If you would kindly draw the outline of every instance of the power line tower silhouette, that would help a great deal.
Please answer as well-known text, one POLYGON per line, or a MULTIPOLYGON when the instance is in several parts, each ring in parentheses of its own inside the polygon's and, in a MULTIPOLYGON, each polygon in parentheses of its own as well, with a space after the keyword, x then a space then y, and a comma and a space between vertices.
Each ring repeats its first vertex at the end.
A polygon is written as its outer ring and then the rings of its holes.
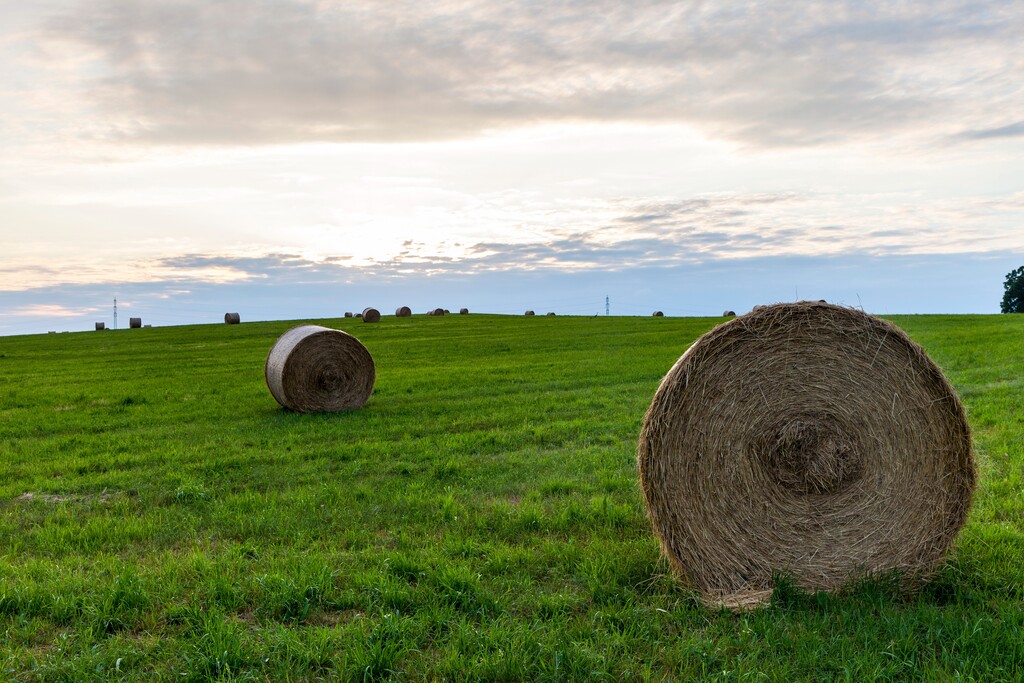
POLYGON ((606 316, 610 316, 610 301, 609 296, 606 296, 605 305, 605 312, 606 316))
POLYGON ((113 326, 116 331, 117 328, 117 301, 116 296, 113 300, 113 326))

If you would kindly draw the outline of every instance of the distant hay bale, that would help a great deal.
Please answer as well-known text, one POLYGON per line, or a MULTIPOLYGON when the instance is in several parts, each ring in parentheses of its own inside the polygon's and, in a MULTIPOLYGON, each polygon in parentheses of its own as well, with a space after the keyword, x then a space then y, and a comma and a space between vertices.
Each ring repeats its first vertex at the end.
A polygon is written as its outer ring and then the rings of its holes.
POLYGON ((344 314, 344 318, 351 318, 353 317, 353 313, 350 311, 346 311, 344 314))
POLYGON ((355 313, 354 318, 358 319, 362 319, 362 314, 360 311, 359 313, 355 313))
POLYGON ((459 309, 459 314, 462 315, 468 315, 469 313, 469 309, 464 307, 459 309))
POLYGON ((361 316, 364 323, 376 323, 380 321, 381 317, 379 312, 376 308, 368 307, 362 311, 361 316))
POLYGON ((431 316, 435 315, 435 309, 429 309, 426 314, 429 316, 431 316))
POLYGON ((235 312, 233 313, 229 312, 224 314, 224 320, 225 324, 233 325, 234 324, 240 324, 240 318, 239 313, 235 312))
POLYGON ((130 328, 134 329, 142 327, 142 322, 141 318, 135 317, 131 317, 129 321, 130 328))
POLYGON ((653 312, 652 317, 663 317, 664 315, 662 311, 658 310, 653 312))
POLYGON ((268 389, 281 406, 299 412, 331 412, 358 408, 364 405, 371 395, 375 379, 375 366, 371 355, 358 339, 344 332, 315 325, 303 325, 285 332, 272 347, 265 365, 265 376, 268 389))
POLYGON ((534 316, 535 314, 536 313, 532 310, 526 310, 524 314, 526 316, 534 316))
POLYGON ((450 314, 450 310, 448 309, 443 309, 444 314, 450 314))
POLYGON ((431 314, 435 316, 442 316, 446 314, 448 312, 444 309, 440 308, 437 308, 433 310, 431 314))
POLYGON ((95 330, 98 331, 105 330, 105 322, 96 322, 95 325, 95 330))
POLYGON ((646 414, 638 445, 638 471, 650 521, 673 568, 708 602, 734 607, 751 606, 770 597, 774 574, 782 573, 807 590, 835 590, 859 575, 897 571, 905 588, 913 588, 936 570, 967 515, 976 479, 970 432, 962 404, 942 372, 916 343, 894 325, 854 309, 812 302, 773 305, 722 324, 698 339, 665 376, 646 414))
POLYGON ((552 316, 556 316, 556 313, 554 312, 548 312, 546 315, 550 317, 552 316))
POLYGON ((410 308, 406 306, 402 306, 397 308, 395 314, 398 317, 409 317, 413 314, 410 308))
POLYGON ((735 317, 736 313, 731 310, 727 310, 722 313, 722 317, 735 317))
POLYGON ((147 324, 143 325, 143 328, 150 328, 153 326, 150 324, 147 324))

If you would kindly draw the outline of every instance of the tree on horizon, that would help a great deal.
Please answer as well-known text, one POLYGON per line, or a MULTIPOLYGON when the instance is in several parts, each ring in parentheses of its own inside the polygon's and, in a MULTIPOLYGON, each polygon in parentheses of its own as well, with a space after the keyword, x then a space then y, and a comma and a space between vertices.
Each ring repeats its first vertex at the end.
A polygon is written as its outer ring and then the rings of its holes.
POLYGON ((1004 293, 1000 308, 1001 313, 1024 313, 1024 266, 1021 266, 1007 274, 1004 284, 1004 293))

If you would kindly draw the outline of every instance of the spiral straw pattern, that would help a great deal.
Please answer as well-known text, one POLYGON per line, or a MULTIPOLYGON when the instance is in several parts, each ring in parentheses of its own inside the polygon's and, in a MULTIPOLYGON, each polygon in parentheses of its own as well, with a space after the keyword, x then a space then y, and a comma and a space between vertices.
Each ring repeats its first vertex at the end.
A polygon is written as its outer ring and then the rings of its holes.
POLYGON ((269 353, 265 367, 266 382, 271 393, 280 405, 298 412, 329 412, 353 409, 363 406, 371 395, 375 380, 375 366, 371 355, 358 339, 344 332, 315 325, 304 325, 289 330, 280 337, 269 353))
POLYGON ((696 341, 665 376, 644 419, 638 447, 638 470, 650 520, 664 552, 676 571, 709 602, 734 607, 753 606, 771 596, 773 573, 785 573, 807 590, 834 590, 860 575, 896 570, 908 588, 935 571, 968 515, 976 480, 970 433, 963 406, 949 382, 921 348, 896 326, 859 311, 817 301, 772 305, 720 325, 696 341))

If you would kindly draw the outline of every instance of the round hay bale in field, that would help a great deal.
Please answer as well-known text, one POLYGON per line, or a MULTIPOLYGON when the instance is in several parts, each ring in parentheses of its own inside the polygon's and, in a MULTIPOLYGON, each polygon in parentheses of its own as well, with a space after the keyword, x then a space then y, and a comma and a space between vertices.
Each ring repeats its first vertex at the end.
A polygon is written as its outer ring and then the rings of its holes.
POLYGON ((431 314, 435 316, 441 316, 445 315, 447 311, 441 308, 437 308, 433 310, 431 314))
POLYGON ((443 313, 446 314, 450 314, 450 310, 448 309, 443 309, 443 313))
POLYGON ((469 309, 464 307, 459 309, 459 314, 462 315, 468 315, 469 313, 469 309))
POLYGON ((224 314, 224 322, 229 325, 236 324, 240 324, 240 318, 239 313, 235 312, 233 313, 229 312, 224 314))
POLYGON ((815 302, 777 304, 719 325, 692 344, 664 378, 645 416, 638 446, 639 477, 651 523, 673 568, 709 602, 734 607, 751 606, 770 597, 774 572, 787 575, 807 590, 834 590, 857 576, 895 570, 909 589, 934 572, 967 516, 976 481, 970 431, 961 402, 943 374, 916 343, 894 325, 853 309, 815 302))
POLYGON ((96 331, 100 331, 105 330, 105 322, 96 322, 95 325, 95 329, 96 331))
POLYGON ((652 317, 664 317, 664 316, 663 312, 659 310, 660 311, 655 311, 652 313, 652 317))
POLYGON ((550 317, 551 316, 556 316, 556 313, 554 312, 548 312, 546 315, 550 317))
POLYGON ((346 311, 344 314, 344 318, 351 318, 353 317, 353 313, 349 311, 346 311))
POLYGON ((129 321, 130 328, 135 329, 142 327, 142 319, 137 317, 131 317, 129 321))
POLYGON ((534 316, 535 314, 536 313, 532 310, 526 310, 524 314, 526 316, 534 316))
POLYGON ((359 313, 355 313, 354 316, 355 319, 362 319, 362 314, 361 312, 359 313))
POLYGON ((301 325, 283 334, 271 349, 265 365, 265 377, 268 388, 280 405, 298 412, 330 412, 358 408, 365 404, 371 394, 375 379, 375 367, 371 355, 358 339, 344 332, 315 325, 301 325))
POLYGON ((729 310, 727 310, 722 313, 722 317, 735 317, 736 315, 735 311, 729 310))
POLYGON ((376 323, 380 321, 381 317, 379 312, 376 308, 368 307, 362 311, 361 317, 364 323, 376 323))
POLYGON ((398 317, 409 317, 413 314, 410 308, 406 306, 402 306, 397 308, 395 314, 398 317))

